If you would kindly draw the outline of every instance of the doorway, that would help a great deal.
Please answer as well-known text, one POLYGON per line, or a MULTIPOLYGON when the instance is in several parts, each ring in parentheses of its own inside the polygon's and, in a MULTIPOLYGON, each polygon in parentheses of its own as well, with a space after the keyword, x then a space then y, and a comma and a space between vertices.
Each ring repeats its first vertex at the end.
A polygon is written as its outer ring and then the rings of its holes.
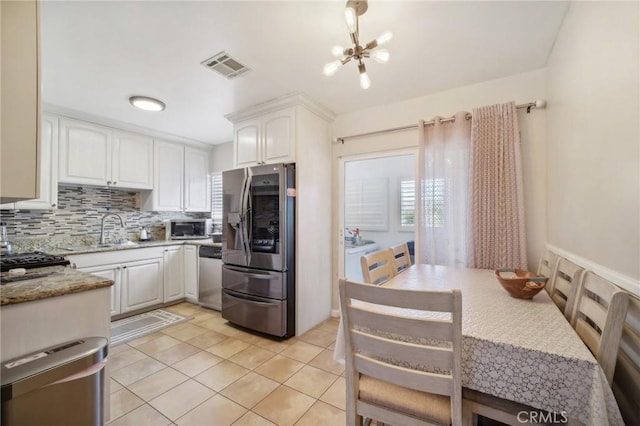
POLYGON ((345 157, 341 159, 340 172, 340 246, 343 252, 340 256, 340 275, 354 281, 363 281, 360 263, 360 257, 365 254, 390 247, 397 244, 407 242, 413 257, 415 236, 414 218, 415 214, 415 195, 416 155, 415 150, 403 150, 364 155, 345 157))

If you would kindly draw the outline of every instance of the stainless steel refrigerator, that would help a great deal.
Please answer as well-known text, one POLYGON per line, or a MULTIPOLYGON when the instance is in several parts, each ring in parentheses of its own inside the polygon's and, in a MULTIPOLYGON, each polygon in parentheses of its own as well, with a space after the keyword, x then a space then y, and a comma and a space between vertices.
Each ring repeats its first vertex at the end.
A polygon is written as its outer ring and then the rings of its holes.
POLYGON ((295 335, 295 164, 272 164, 223 172, 222 299, 222 317, 237 325, 272 335, 286 338, 295 335))

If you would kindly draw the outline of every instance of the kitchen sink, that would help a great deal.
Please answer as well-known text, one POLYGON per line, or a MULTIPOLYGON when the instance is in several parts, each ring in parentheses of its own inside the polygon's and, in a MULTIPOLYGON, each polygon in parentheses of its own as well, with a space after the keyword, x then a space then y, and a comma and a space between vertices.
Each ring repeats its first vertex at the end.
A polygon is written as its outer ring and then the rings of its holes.
POLYGON ((353 243, 353 242, 346 240, 345 241, 345 248, 349 248, 358 247, 366 245, 375 243, 374 241, 370 240, 361 240, 356 244, 353 243))
POLYGON ((128 246, 137 246, 137 243, 130 241, 122 243, 108 243, 104 244, 84 245, 70 246, 58 247, 63 250, 74 251, 80 251, 101 248, 125 247, 128 246))

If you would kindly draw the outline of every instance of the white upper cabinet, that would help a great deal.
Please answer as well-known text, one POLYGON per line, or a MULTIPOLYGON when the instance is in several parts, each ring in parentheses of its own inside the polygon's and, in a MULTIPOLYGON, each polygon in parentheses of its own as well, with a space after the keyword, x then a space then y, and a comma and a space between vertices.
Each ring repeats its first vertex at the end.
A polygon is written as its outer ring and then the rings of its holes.
POLYGON ((153 140, 148 137, 116 131, 110 128, 76 120, 60 118, 59 174, 59 183, 66 183, 105 186, 112 186, 120 188, 143 189, 152 189, 153 140))
POLYGON ((209 155, 208 151, 173 143, 156 140, 154 144, 154 180, 153 191, 141 193, 142 209, 154 211, 176 211, 207 212, 211 211, 210 200, 209 165, 209 155))
POLYGON ((155 141, 154 152, 154 189, 151 194, 153 203, 151 210, 158 211, 181 211, 183 204, 184 153, 184 146, 160 141, 155 141))
POLYGON ((260 156, 261 119, 253 119, 245 121, 236 124, 234 131, 235 135, 234 142, 234 162, 237 167, 246 167, 259 164, 260 156))
POLYGON ((265 115, 262 120, 263 139, 262 142, 262 158, 263 164, 295 162, 295 108, 288 108, 288 109, 265 115))
POLYGON ((0 113, 1 130, 0 159, 0 202, 10 202, 38 198, 38 163, 39 149, 38 132, 40 101, 39 34, 39 1, 1 1, 0 6, 0 38, 1 42, 0 56, 2 88, 0 92, 0 102, 2 106, 0 113))
POLYGON ((245 167, 263 164, 295 162, 295 108, 287 108, 281 110, 236 123, 234 127, 234 158, 236 167, 245 167))
POLYGON ((111 179, 112 143, 112 131, 108 128, 70 119, 60 119, 59 171, 59 183, 68 183, 98 185, 107 185, 111 179))
POLYGON ((137 189, 151 189, 153 186, 153 139, 145 136, 117 131, 113 135, 111 185, 119 187, 137 189))
POLYGON ((209 175, 209 152, 185 146, 184 153, 184 210, 195 212, 206 212, 211 210, 211 205, 209 175))
POLYGON ((5 209, 44 210, 49 210, 57 208, 58 188, 58 118, 50 115, 44 114, 41 120, 40 133, 41 143, 40 141, 39 182, 39 198, 32 200, 17 202, 13 204, 8 204, 0 205, 0 208, 5 209))

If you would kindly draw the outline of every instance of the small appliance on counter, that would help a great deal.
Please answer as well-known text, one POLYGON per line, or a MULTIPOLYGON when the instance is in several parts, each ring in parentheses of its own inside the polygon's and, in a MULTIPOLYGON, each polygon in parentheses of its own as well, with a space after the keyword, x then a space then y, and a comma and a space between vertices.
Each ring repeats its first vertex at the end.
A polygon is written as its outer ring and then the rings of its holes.
POLYGON ((140 241, 147 241, 151 240, 150 235, 146 228, 147 227, 142 227, 140 231, 139 238, 140 241))
POLYGON ((208 238, 212 227, 212 219, 171 219, 165 221, 166 237, 167 240, 179 240, 200 239, 204 239, 208 238))
POLYGON ((0 222, 1 235, 0 250, 0 254, 4 255, 7 254, 11 254, 13 251, 13 247, 12 243, 8 239, 7 226, 7 222, 0 222))

